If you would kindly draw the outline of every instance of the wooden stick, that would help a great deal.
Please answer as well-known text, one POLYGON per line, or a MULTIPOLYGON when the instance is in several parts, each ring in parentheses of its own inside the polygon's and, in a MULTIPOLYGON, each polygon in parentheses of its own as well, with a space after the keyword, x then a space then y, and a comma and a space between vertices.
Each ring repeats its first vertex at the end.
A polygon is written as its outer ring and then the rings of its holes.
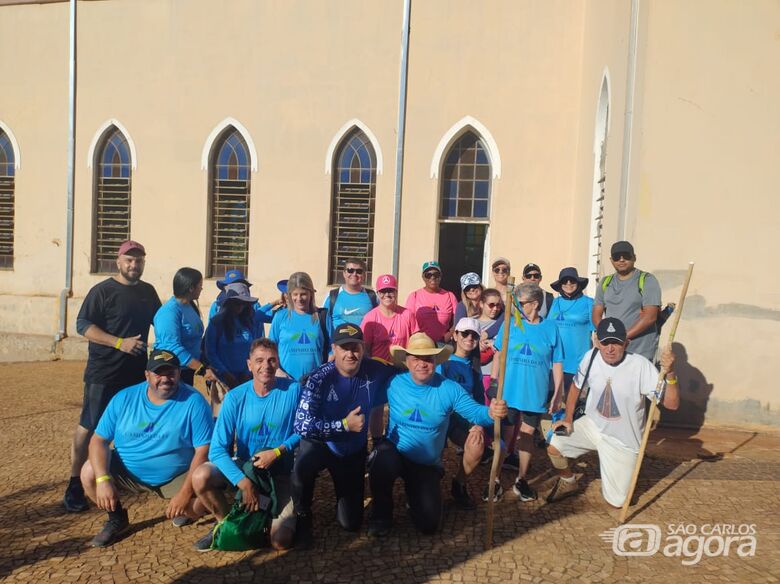
MULTIPOLYGON (((493 454, 488 491, 487 518, 485 549, 491 549, 493 542, 493 528, 495 483, 498 473, 501 454, 501 420, 497 418, 494 422, 493 454)), ((511 321, 511 316, 513 305, 512 297, 514 285, 514 277, 509 277, 507 285, 502 340, 502 349, 499 354, 499 373, 496 400, 503 400, 503 391, 511 321)))
MULTIPOLYGON (((624 523, 628 514, 630 504, 638 479, 654 416, 658 407, 656 396, 660 394, 663 389, 666 371, 661 367, 657 384, 656 389, 651 400, 651 404, 646 421, 642 442, 635 465, 630 487, 623 505, 619 519, 620 524, 624 523)), ((688 271, 682 288, 680 294, 680 298, 672 318, 671 327, 667 344, 670 345, 673 341, 682 312, 686 296, 694 265, 694 262, 689 262, 688 271)))

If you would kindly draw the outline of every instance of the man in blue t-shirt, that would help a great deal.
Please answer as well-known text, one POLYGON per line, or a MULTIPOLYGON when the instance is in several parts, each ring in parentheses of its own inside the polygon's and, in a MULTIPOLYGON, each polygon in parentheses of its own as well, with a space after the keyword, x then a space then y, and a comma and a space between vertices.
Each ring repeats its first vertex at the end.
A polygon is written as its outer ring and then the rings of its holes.
POLYGON ((309 548, 312 542, 312 521, 311 510, 316 477, 326 468, 333 479, 337 504, 337 521, 346 531, 358 530, 362 522, 367 435, 366 413, 375 408, 380 409, 386 402, 386 384, 396 369, 373 360, 364 360, 363 333, 357 325, 343 324, 335 329, 332 346, 334 360, 315 369, 304 383, 300 402, 296 413, 295 430, 302 437, 292 476, 292 494, 297 520, 297 536, 296 547, 309 548))
POLYGON ((490 407, 479 404, 456 383, 435 373, 435 366, 447 360, 451 351, 449 346, 439 348, 429 336, 421 332, 411 336, 406 348, 393 345, 391 352, 396 362, 405 364, 409 372, 396 375, 387 389, 389 412, 387 438, 378 445, 377 453, 370 470, 370 481, 373 500, 373 506, 369 527, 369 535, 381 537, 387 534, 392 526, 393 508, 393 487, 396 479, 400 477, 404 480, 412 522, 422 533, 431 534, 437 530, 442 518, 442 507, 440 482, 443 471, 441 455, 446 439, 451 414, 456 413, 472 424, 489 427, 495 419, 506 417, 507 410, 505 401, 493 400, 490 407))
POLYGON ((127 510, 122 507, 117 487, 133 492, 151 492, 170 500, 165 515, 174 520, 174 525, 182 525, 181 518, 197 519, 207 510, 196 498, 192 486, 192 471, 207 461, 213 425, 211 410, 204 397, 192 387, 180 382, 180 364, 174 353, 164 350, 154 350, 147 361, 146 381, 122 390, 109 403, 98 424, 89 446, 89 459, 82 468, 81 479, 85 492, 99 508, 108 512, 108 520, 92 541, 92 547, 104 547, 117 541, 129 528, 127 510), (112 441, 115 448, 108 447, 112 441))
POLYGON ((367 270, 366 263, 360 259, 346 259, 343 272, 344 285, 337 289, 332 289, 322 305, 327 312, 328 333, 332 335, 335 328, 342 324, 351 324, 360 326, 365 315, 378 304, 376 293, 372 290, 364 287, 367 270))
MULTIPOLYGON (((254 340, 250 347, 247 364, 253 378, 231 390, 225 397, 216 425, 209 454, 210 461, 203 464, 194 472, 193 485, 199 499, 220 522, 231 509, 224 492, 232 485, 239 489, 246 509, 254 512, 264 504, 255 485, 242 471, 242 464, 252 458, 255 467, 269 470, 274 479, 279 515, 272 520, 270 532, 270 543, 276 550, 287 549, 292 546, 295 532, 295 520, 290 492, 290 474, 293 463, 293 452, 300 440, 293 427, 296 409, 300 396, 300 386, 297 382, 275 376, 279 366, 278 348, 272 340, 263 338, 254 340)), ((199 552, 211 549, 214 529, 210 529, 193 547, 199 552)))

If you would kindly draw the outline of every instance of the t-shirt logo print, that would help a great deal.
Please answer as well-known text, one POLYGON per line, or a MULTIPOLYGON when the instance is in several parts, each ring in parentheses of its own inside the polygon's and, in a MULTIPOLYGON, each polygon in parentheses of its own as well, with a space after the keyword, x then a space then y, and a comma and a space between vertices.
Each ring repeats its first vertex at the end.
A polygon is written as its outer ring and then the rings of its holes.
POLYGON ((600 398, 597 405, 597 410, 602 417, 613 420, 619 419, 621 415, 613 394, 611 383, 611 378, 608 378, 605 389, 600 398))
POLYGON ((311 344, 311 342, 306 332, 303 332, 300 336, 298 340, 298 344, 311 344))
POLYGON ((327 397, 327 401, 331 402, 334 401, 339 401, 339 398, 333 386, 331 386, 330 390, 327 397))
POLYGON ((403 415, 408 415, 409 421, 422 422, 423 418, 427 416, 426 412, 422 411, 418 408, 409 408, 403 412, 403 415))
POLYGON ((149 433, 153 431, 155 424, 155 422, 149 421, 143 421, 139 423, 138 422, 137 426, 139 429, 143 429, 144 434, 145 433, 149 433))
POLYGON ((510 347, 515 350, 519 350, 519 353, 523 355, 529 356, 534 354, 532 347, 529 343, 520 343, 510 347))

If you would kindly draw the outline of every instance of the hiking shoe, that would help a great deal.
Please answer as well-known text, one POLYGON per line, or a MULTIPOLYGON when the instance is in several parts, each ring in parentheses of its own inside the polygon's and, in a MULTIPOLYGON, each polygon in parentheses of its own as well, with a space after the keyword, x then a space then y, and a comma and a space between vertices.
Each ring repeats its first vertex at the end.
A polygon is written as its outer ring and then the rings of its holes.
POLYGON ((384 537, 389 534, 392 527, 392 522, 387 520, 377 519, 371 517, 369 520, 367 533, 371 537, 384 537))
POLYGON ((171 522, 174 527, 180 528, 194 523, 194 520, 184 514, 183 516, 177 516, 173 518, 171 522))
MULTIPOLYGON (((499 481, 496 479, 494 493, 493 502, 498 502, 502 498, 503 494, 503 489, 499 481)), ((483 502, 487 502, 489 498, 489 485, 485 487, 485 489, 482 498, 483 502)))
POLYGON ((295 538, 295 548, 305 550, 310 549, 313 544, 313 521, 311 513, 299 513, 297 516, 295 538))
POLYGON ((476 505, 468 490, 467 485, 452 479, 451 493, 456 505, 462 509, 468 510, 472 510, 476 508, 476 505))
POLYGON ((68 512, 74 513, 86 511, 89 507, 81 484, 69 485, 65 492, 62 503, 64 508, 68 512))
POLYGON ((517 452, 513 452, 506 457, 501 468, 517 471, 519 470, 519 457, 517 452))
POLYGON ((111 517, 105 522, 103 527, 99 533, 91 540, 91 547, 106 547, 116 542, 128 531, 130 526, 128 518, 127 510, 122 509, 118 517, 111 517))
POLYGON ((212 528, 202 537, 193 544, 192 548, 196 551, 201 552, 205 552, 210 551, 213 541, 214 533, 214 529, 212 528))
POLYGON ((484 451, 480 460, 480 465, 486 465, 492 463, 493 455, 493 450, 487 446, 484 451))
POLYGON ((550 492, 546 497, 546 501, 552 503, 573 495, 579 491, 579 485, 577 480, 567 481, 559 477, 557 481, 554 484, 550 492))
POLYGON ((517 479, 513 486, 513 493, 519 497, 521 501, 525 502, 532 501, 537 499, 537 494, 535 490, 530 487, 525 479, 517 479))

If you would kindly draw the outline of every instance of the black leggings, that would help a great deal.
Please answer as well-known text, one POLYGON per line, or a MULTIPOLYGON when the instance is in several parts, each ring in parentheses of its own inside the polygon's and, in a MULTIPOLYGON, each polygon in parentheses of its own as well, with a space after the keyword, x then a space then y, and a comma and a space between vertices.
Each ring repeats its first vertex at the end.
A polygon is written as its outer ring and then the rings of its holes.
POLYGON ((336 514, 338 523, 347 531, 355 531, 359 529, 362 522, 363 509, 365 462, 366 454, 364 450, 341 458, 333 453, 324 442, 301 439, 292 474, 292 499, 296 513, 311 513, 315 482, 320 471, 327 469, 333 480, 336 498, 336 514))
POLYGON ((396 479, 400 477, 404 480, 411 518, 416 528, 427 535, 438 531, 442 516, 442 502, 440 484, 444 469, 435 465, 418 464, 403 456, 392 442, 385 440, 377 448, 377 454, 371 465, 370 474, 370 482, 373 499, 373 512, 372 519, 391 523, 393 514, 393 487, 396 479))

